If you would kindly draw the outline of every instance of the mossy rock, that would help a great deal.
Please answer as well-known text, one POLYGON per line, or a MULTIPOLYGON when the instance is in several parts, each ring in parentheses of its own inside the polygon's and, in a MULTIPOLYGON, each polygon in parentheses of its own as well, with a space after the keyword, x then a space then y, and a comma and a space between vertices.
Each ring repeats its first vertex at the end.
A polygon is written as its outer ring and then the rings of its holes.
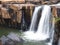
POLYGON ((57 28, 57 30, 60 30, 60 18, 55 18, 55 28, 57 28))

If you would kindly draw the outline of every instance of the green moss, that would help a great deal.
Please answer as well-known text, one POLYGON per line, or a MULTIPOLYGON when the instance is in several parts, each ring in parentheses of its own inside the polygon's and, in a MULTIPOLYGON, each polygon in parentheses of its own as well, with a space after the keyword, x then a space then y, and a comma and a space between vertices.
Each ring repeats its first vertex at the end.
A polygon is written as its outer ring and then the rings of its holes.
POLYGON ((56 22, 60 21, 60 18, 55 18, 55 22, 56 22))
POLYGON ((11 32, 20 33, 19 30, 15 29, 8 28, 0 27, 0 37, 3 35, 7 35, 11 32))

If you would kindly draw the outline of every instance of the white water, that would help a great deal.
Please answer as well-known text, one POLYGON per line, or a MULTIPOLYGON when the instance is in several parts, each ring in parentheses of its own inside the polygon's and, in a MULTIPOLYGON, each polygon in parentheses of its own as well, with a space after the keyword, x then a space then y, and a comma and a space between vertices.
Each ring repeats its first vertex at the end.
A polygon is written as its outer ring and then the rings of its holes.
POLYGON ((35 29, 36 24, 37 20, 37 16, 39 16, 37 14, 38 12, 41 8, 41 6, 37 7, 35 7, 35 8, 32 19, 29 31, 34 31, 35 29))
POLYGON ((44 6, 41 16, 40 22, 37 30, 37 33, 41 33, 48 34, 49 32, 49 21, 51 13, 51 9, 50 6, 44 6))
MULTIPOLYGON (((45 40, 50 37, 51 34, 49 33, 52 31, 49 31, 53 29, 51 28, 50 27, 50 22, 49 24, 51 13, 51 7, 47 5, 46 5, 44 6, 43 7, 43 8, 41 16, 38 27, 37 32, 35 33, 32 31, 31 30, 34 30, 34 27, 36 23, 35 23, 37 19, 33 19, 36 18, 37 18, 38 15, 37 14, 39 9, 41 9, 41 6, 37 7, 36 7, 34 12, 35 14, 32 18, 32 22, 30 23, 32 23, 30 27, 30 30, 28 31, 23 33, 26 35, 24 36, 26 39, 39 41, 44 40, 45 40), (37 12, 36 13, 36 11, 37 11, 37 12)), ((51 44, 51 43, 50 42, 50 44, 51 44)))

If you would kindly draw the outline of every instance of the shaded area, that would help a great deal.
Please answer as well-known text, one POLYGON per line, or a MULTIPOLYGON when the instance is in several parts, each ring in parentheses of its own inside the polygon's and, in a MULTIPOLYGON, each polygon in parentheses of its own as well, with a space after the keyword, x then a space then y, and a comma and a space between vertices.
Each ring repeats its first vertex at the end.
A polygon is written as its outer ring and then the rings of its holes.
POLYGON ((55 27, 54 37, 53 41, 53 45, 58 45, 59 38, 60 36, 60 18, 56 18, 55 27))

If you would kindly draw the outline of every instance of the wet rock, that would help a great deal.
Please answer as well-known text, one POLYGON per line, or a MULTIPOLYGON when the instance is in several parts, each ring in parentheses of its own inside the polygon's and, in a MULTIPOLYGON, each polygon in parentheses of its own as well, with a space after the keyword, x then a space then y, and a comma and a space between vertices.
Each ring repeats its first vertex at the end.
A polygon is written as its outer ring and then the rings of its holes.
POLYGON ((50 42, 50 38, 48 38, 44 41, 46 42, 50 42))
POLYGON ((2 45, 2 41, 0 39, 0 45, 2 45))
POLYGON ((52 45, 58 45, 58 43, 60 35, 60 20, 58 20, 55 24, 55 30, 54 34, 53 41, 52 45))
POLYGON ((14 42, 11 40, 7 40, 4 45, 14 45, 14 42))
POLYGON ((9 39, 6 43, 6 45, 20 45, 21 44, 22 45, 24 41, 20 36, 14 33, 11 33, 8 35, 7 36, 10 40, 9 39))
POLYGON ((14 41, 10 39, 11 40, 7 40, 5 43, 5 45, 23 45, 23 43, 16 41, 14 41))
POLYGON ((3 35, 0 39, 1 40, 3 45, 5 44, 5 42, 9 39, 7 37, 3 35))
POLYGON ((3 45, 23 45, 24 40, 21 38, 20 37, 20 36, 14 33, 10 33, 6 36, 2 36, 1 39, 3 45))
POLYGON ((14 33, 11 33, 7 35, 7 37, 14 41, 18 41, 19 43, 20 40, 18 35, 14 33))

